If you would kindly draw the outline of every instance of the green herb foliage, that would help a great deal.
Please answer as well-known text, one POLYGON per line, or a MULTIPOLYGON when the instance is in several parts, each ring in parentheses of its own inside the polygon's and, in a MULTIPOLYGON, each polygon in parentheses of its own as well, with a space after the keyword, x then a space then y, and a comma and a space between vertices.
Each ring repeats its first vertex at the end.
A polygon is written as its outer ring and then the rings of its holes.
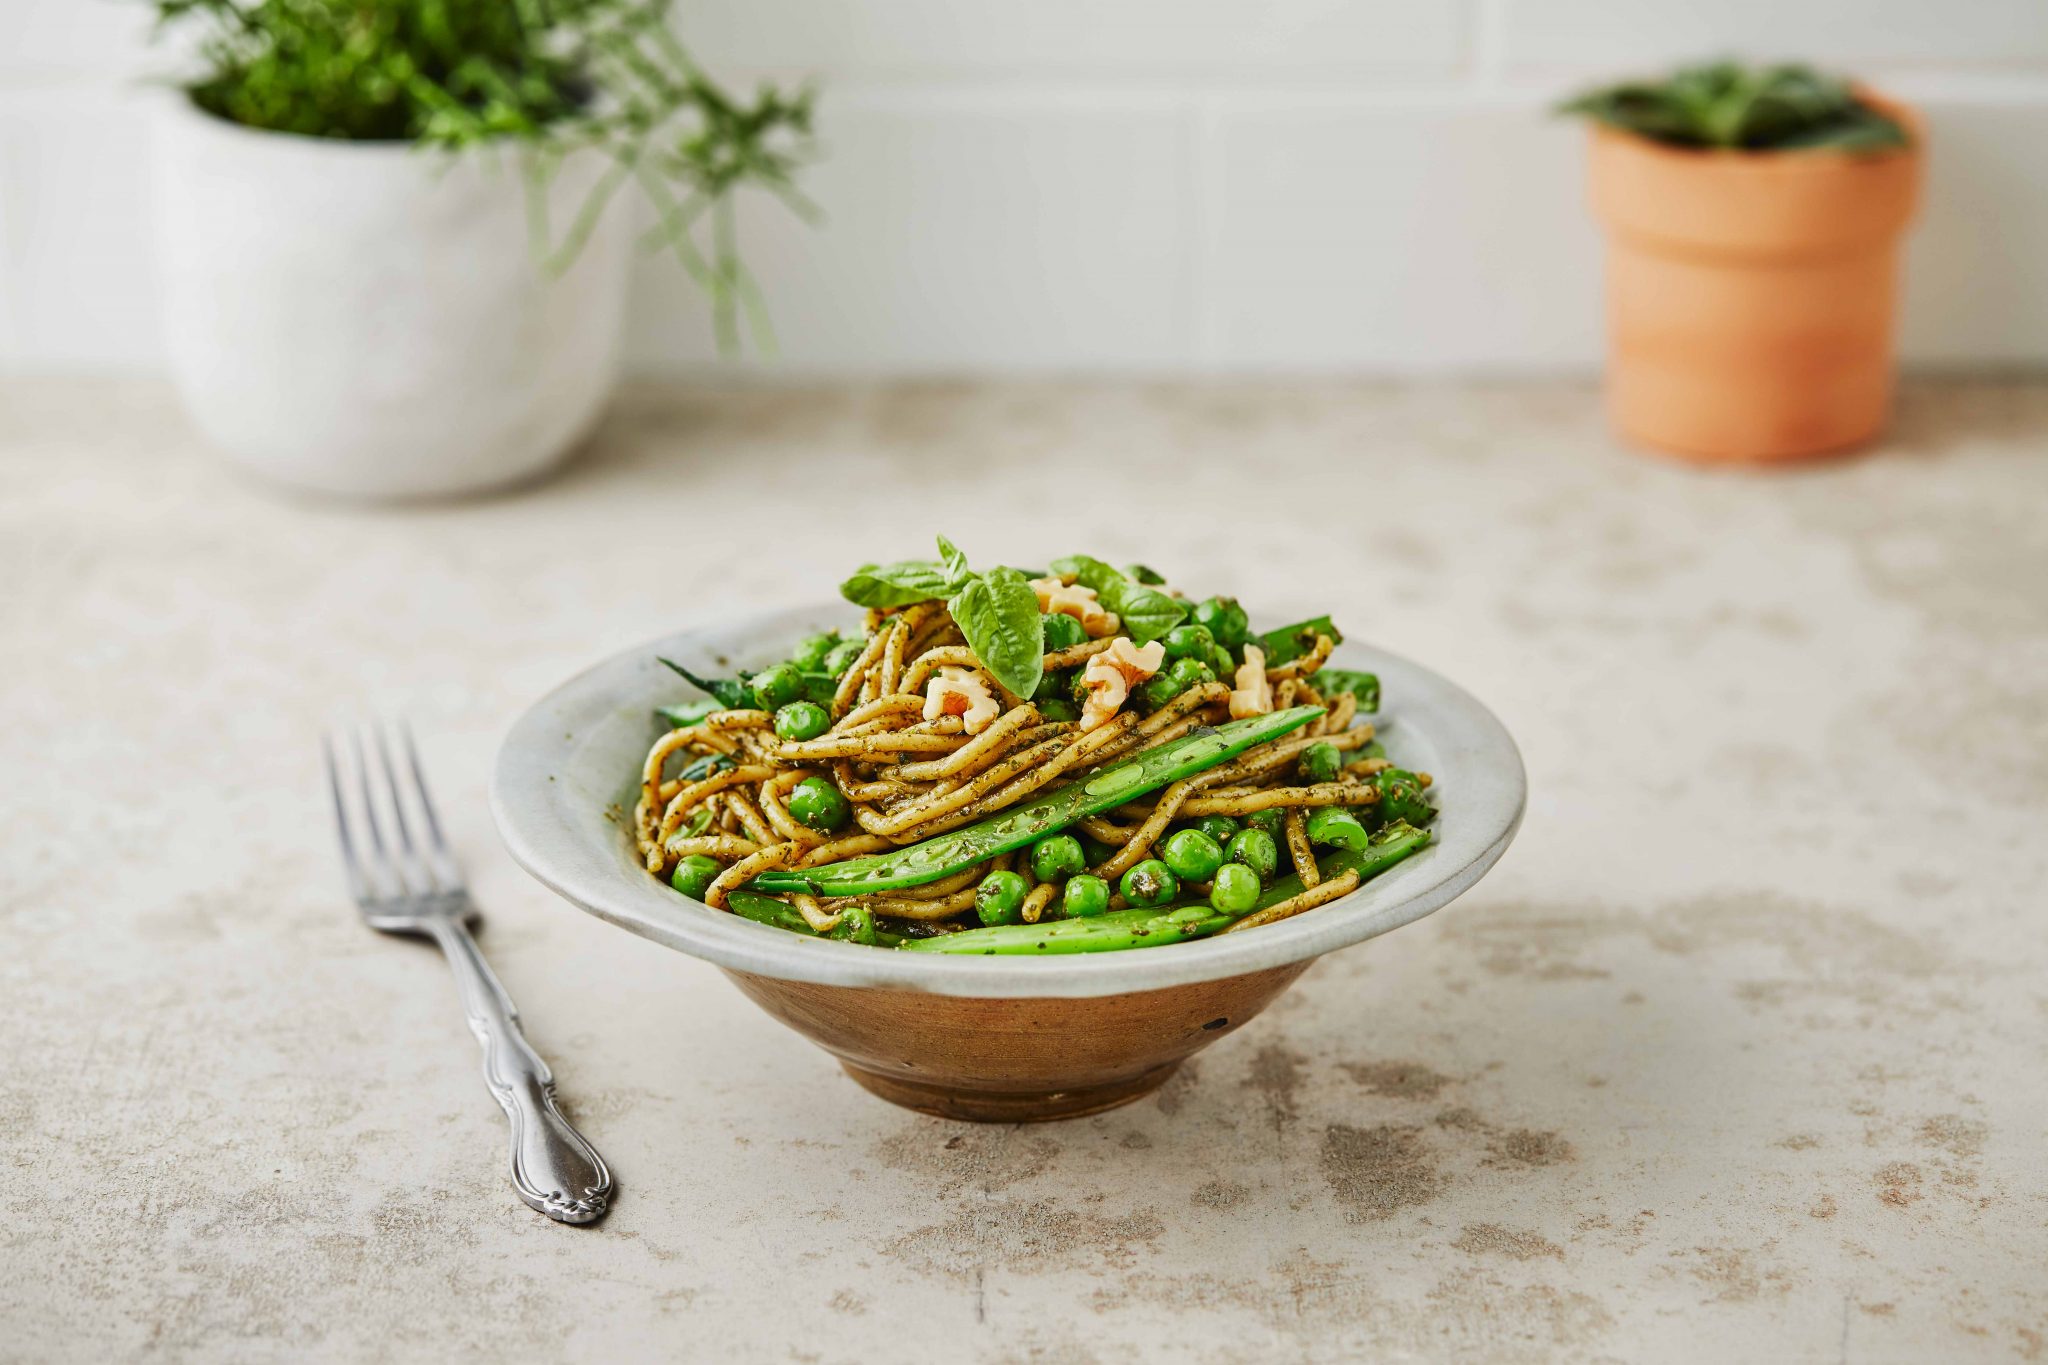
POLYGON ((1164 635, 1187 616, 1188 604, 1156 588, 1137 581, 1103 561, 1084 555, 1069 555, 1053 561, 1051 567, 1054 574, 1073 575, 1080 584, 1094 590, 1100 603, 1121 618, 1121 632, 1140 645, 1164 635))
POLYGON ((1719 149, 1876 151, 1907 146, 1908 136, 1897 122, 1859 99, 1848 82, 1801 65, 1753 67, 1725 61, 1682 68, 1660 81, 1628 82, 1585 91, 1558 107, 1561 113, 1584 116, 1615 128, 1674 146, 1719 149))
POLYGON ((950 539, 937 537, 940 560, 910 560, 864 565, 840 585, 842 596, 856 605, 888 609, 944 598, 969 647, 994 679, 1018 696, 1029 697, 1042 680, 1043 624, 1036 595, 1022 571, 1001 567, 976 573, 950 539))
POLYGON ((201 72, 186 88, 201 109, 250 128, 345 140, 403 141, 462 151, 509 144, 524 152, 536 236, 552 270, 562 270, 577 255, 615 194, 631 182, 649 199, 658 220, 648 242, 671 250, 711 299, 720 345, 730 352, 739 346, 739 314, 746 312, 758 345, 773 346, 759 289, 737 254, 732 192, 745 185, 770 191, 809 220, 818 212, 796 189, 792 176, 811 154, 813 92, 762 86, 750 100, 730 95, 700 70, 668 26, 669 0, 152 0, 162 27, 195 32, 201 72), (578 151, 601 155, 608 164, 573 219, 558 235, 546 218, 546 187, 567 156, 578 151))

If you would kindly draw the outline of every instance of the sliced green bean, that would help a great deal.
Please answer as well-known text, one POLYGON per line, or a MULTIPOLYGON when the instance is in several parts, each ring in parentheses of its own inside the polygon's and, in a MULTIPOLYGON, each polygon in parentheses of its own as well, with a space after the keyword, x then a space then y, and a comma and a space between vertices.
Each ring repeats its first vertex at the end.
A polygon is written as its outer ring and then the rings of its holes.
MULTIPOLYGON (((901 944, 903 950, 971 955, 1056 955, 1156 947, 1215 934, 1244 915, 1220 913, 1206 904, 1192 904, 1169 910, 1125 910, 1087 918, 983 928, 901 944)), ((1377 832, 1366 849, 1332 849, 1317 861, 1325 879, 1356 869, 1363 881, 1373 878, 1428 844, 1430 833, 1395 823, 1377 832)), ((1288 876, 1272 884, 1244 914, 1252 913, 1300 894, 1304 888, 1298 877, 1288 876)))
POLYGON ((1195 731, 1177 740, 1113 764, 969 826, 897 850, 813 868, 766 871, 750 883, 750 889, 765 892, 849 896, 927 884, 1034 841, 1074 823, 1223 762, 1252 747, 1287 733, 1325 713, 1321 707, 1297 707, 1195 731))

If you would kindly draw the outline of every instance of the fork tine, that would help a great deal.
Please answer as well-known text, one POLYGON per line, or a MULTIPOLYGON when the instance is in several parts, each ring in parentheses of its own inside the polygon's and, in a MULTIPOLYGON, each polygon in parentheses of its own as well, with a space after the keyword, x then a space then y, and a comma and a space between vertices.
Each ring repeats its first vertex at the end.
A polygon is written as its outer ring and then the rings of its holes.
POLYGON ((371 898, 368 884, 356 852, 331 737, 323 733, 321 741, 323 761, 333 803, 345 876, 351 896, 361 905, 367 905, 371 898))
POLYGON ((408 723, 400 719, 397 727, 411 773, 418 806, 424 820, 427 850, 436 875, 446 890, 459 891, 464 888, 464 878, 445 839, 423 771, 413 734, 408 723))
POLYGON ((369 844, 375 856, 370 865, 370 880, 377 894, 386 894, 385 881, 391 882, 390 894, 402 896, 411 894, 403 870, 391 859, 385 844, 367 755, 359 727, 351 735, 351 743, 357 771, 359 798, 363 809, 369 844))
POLYGON ((420 889, 428 895, 447 888, 437 887, 435 873, 421 857, 415 847, 406 810, 406 804, 401 794, 396 766, 392 760, 385 725, 374 725, 372 729, 372 739, 383 781, 389 795, 397 849, 396 859, 409 882, 417 882, 420 889))

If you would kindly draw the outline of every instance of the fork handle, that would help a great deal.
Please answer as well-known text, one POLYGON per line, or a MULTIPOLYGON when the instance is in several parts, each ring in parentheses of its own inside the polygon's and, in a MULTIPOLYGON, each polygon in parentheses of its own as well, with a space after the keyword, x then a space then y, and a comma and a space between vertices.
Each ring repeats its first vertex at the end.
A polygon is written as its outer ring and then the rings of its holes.
POLYGON ((520 1198, 531 1208, 565 1224, 588 1224, 605 1215, 614 1189, 612 1175, 601 1156, 558 1110, 551 1070, 523 1037, 515 1007, 464 923, 453 917, 433 924, 432 935, 454 970, 471 1030, 483 1046, 485 1082, 510 1121, 511 1179, 520 1198))

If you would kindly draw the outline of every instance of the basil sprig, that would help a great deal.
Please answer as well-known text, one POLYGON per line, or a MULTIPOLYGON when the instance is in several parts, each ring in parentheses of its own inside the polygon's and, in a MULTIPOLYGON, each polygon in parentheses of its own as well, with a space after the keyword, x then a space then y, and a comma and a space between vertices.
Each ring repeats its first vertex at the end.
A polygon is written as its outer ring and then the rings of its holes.
POLYGON ((937 537, 940 560, 908 560, 882 565, 865 565, 841 585, 842 596, 859 606, 888 609, 943 598, 968 645, 992 677, 1015 695, 1026 699, 1037 689, 1042 677, 1043 627, 1036 594, 1021 571, 1004 567, 974 572, 961 552, 947 537, 937 537))
POLYGON ((1187 615, 1187 604, 1151 586, 1140 583, 1105 562, 1086 555, 1071 555, 1053 561, 1050 568, 1055 575, 1071 575, 1082 585, 1094 590, 1101 605, 1121 617, 1121 632, 1140 644, 1162 637, 1187 615))

